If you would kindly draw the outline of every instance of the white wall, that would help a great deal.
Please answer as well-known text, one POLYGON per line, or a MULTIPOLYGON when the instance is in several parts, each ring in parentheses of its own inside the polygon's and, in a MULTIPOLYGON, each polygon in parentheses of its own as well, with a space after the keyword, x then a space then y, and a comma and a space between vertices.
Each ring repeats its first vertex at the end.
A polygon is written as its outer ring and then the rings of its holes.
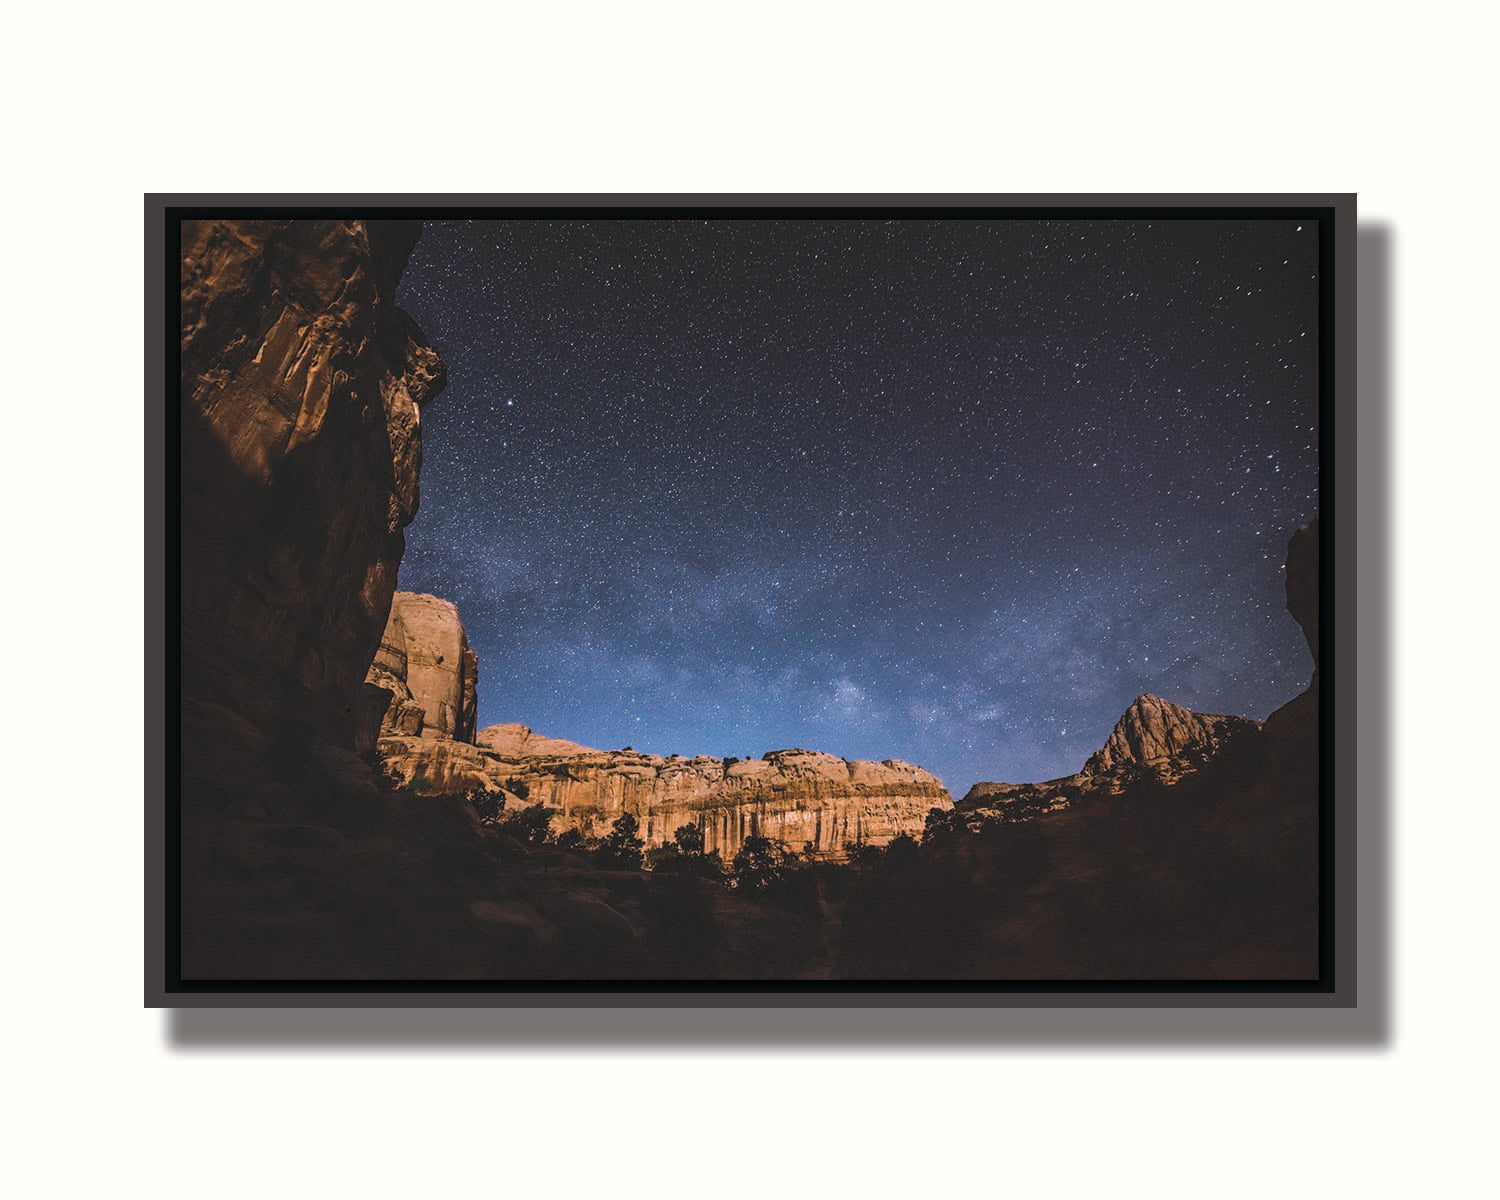
POLYGON ((133 8, 28 10, 11 16, 3 289, 10 429, 6 477, 13 674, 53 681, 64 737, 12 711, 4 889, 11 999, 7 1055, 9 1167, 31 1180, 15 1194, 106 1195, 136 1179, 169 1195, 439 1195, 635 1186, 745 1195, 805 1186, 918 1194, 1240 1196, 1471 1194, 1486 1175, 1494 950, 1493 611, 1496 259, 1492 222, 1494 16, 1471 4, 1363 5, 1356 16, 1303 3, 1029 6, 1030 14, 952 3, 680 5, 543 6, 369 5, 331 12, 278 0, 254 6, 157 5, 155 22, 133 8), (140 1009, 140 198, 143 191, 289 191, 1360 191, 1363 217, 1392 229, 1395 291, 1394 419, 1395 993, 1391 1044, 1374 1049, 993 1046, 838 1052, 480 1047, 308 1051, 173 1048, 162 1014, 140 1009), (649 1160, 634 1152, 651 1126, 670 1131, 649 1160), (101 764, 76 783, 78 759, 101 764))

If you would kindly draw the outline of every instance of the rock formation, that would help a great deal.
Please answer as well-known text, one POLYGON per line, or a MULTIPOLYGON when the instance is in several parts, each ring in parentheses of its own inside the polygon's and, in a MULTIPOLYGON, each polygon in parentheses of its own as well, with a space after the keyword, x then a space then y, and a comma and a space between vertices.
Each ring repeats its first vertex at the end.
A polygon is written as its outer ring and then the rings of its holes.
POLYGON ((420 232, 420 221, 186 220, 181 225, 181 664, 184 794, 190 801, 260 812, 312 765, 358 775, 355 747, 372 742, 375 720, 363 682, 388 618, 406 527, 416 513, 421 446, 419 409, 444 386, 444 365, 413 322, 393 304, 397 281, 420 232))
MULTIPOLYGON (((980 784, 926 829, 920 853, 905 874, 868 878, 844 911, 837 975, 878 980, 952 978, 1056 980, 1313 980, 1320 976, 1320 792, 1317 673, 1310 687, 1257 726, 1252 721, 1195 714, 1154 697, 1141 697, 1130 707, 1088 767, 1073 776, 1036 784, 980 784)), ((1317 655, 1317 522, 1291 539, 1286 570, 1287 604, 1317 655)))
POLYGON ((1122 715, 1104 745, 1089 758, 1079 773, 1059 779, 1027 784, 977 782, 956 805, 950 823, 975 828, 987 821, 1010 823, 1058 812, 1088 794, 1115 794, 1142 778, 1171 785, 1199 771, 1230 745, 1262 732, 1260 746, 1274 776, 1288 788, 1304 789, 1308 779, 1316 781, 1318 745, 1319 575, 1319 526, 1317 517, 1290 538, 1285 566, 1287 609, 1303 630, 1315 664, 1309 689, 1275 711, 1263 724, 1243 717, 1196 713, 1152 694, 1139 695, 1122 715))
POLYGON ((1313 670, 1308 689, 1271 714, 1265 724, 1268 748, 1274 768, 1283 779, 1295 778, 1299 772, 1309 771, 1316 777, 1319 762, 1320 670, 1319 575, 1319 521, 1315 517, 1309 524, 1296 532, 1289 543, 1285 572, 1285 588, 1288 612, 1301 626, 1313 660, 1313 670))
POLYGON ((939 779, 921 768, 898 760, 848 761, 829 754, 796 749, 774 751, 754 760, 649 755, 629 749, 605 751, 537 734, 522 724, 499 724, 475 732, 477 663, 455 605, 435 596, 397 592, 365 684, 380 695, 378 753, 390 778, 421 795, 461 795, 481 790, 502 799, 509 810, 539 803, 554 810, 553 830, 577 829, 586 836, 603 835, 623 812, 633 814, 648 845, 672 840, 675 829, 690 823, 704 829, 705 851, 718 850, 728 862, 748 836, 764 836, 799 851, 810 843, 823 858, 843 858, 845 842, 882 845, 901 834, 920 835, 930 808, 951 808, 951 798, 939 779))
POLYGON ((477 708, 477 656, 470 648, 455 604, 430 595, 398 592, 393 597, 390 616, 366 682, 390 694, 380 725, 380 735, 446 738, 467 743, 474 742, 477 708))
POLYGON ((747 760, 652 755, 629 750, 603 751, 537 735, 523 725, 508 724, 481 729, 473 746, 404 735, 382 737, 379 749, 392 775, 417 792, 439 794, 481 790, 502 793, 508 808, 539 803, 556 810, 553 829, 575 828, 587 836, 607 833, 613 820, 627 811, 636 817, 647 844, 669 841, 679 826, 696 825, 704 830, 706 851, 718 850, 728 861, 748 836, 764 836, 800 852, 810 842, 820 857, 843 858, 845 841, 881 846, 900 834, 919 836, 930 808, 951 808, 951 798, 939 779, 923 769, 900 760, 848 761, 829 754, 797 749, 778 750, 747 760))
POLYGON ((1178 770, 1194 757, 1201 762, 1214 753, 1231 737, 1258 728, 1260 723, 1243 717, 1196 713, 1154 695, 1144 694, 1134 700, 1117 723, 1103 747, 1088 759, 1081 774, 1093 778, 1100 778, 1132 765, 1178 770))
POLYGON ((972 827, 993 820, 1012 823, 1058 812, 1087 794, 1115 794, 1145 776, 1158 783, 1173 784, 1202 768, 1232 742, 1260 730, 1260 723, 1244 717, 1197 713, 1154 695, 1144 694, 1135 699, 1120 718, 1105 743, 1075 775, 1037 783, 1017 784, 994 782, 975 783, 955 807, 954 820, 972 827))

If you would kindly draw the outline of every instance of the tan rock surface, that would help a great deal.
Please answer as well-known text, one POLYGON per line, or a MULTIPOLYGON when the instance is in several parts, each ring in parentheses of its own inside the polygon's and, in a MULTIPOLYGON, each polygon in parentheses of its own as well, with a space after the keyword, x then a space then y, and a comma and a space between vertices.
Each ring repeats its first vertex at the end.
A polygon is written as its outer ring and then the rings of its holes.
POLYGON ((405 626, 400 613, 393 602, 392 611, 374 661, 366 677, 366 683, 384 689, 389 695, 380 720, 381 734, 417 736, 422 733, 426 715, 424 706, 414 698, 407 681, 408 661, 405 626))
POLYGON ((586 834, 602 835, 622 812, 633 814, 648 845, 668 841, 682 824, 702 827, 706 848, 731 859, 747 836, 764 836, 799 851, 810 842, 821 857, 841 858, 845 841, 882 845, 901 834, 920 836, 929 808, 951 808, 951 798, 939 779, 917 766, 897 760, 851 762, 826 753, 792 749, 769 752, 759 760, 727 761, 706 756, 669 758, 632 751, 596 751, 568 741, 540 737, 523 725, 500 725, 480 730, 473 747, 413 737, 382 737, 379 748, 393 776, 419 792, 448 793, 477 789, 525 794, 525 802, 555 808, 554 831, 575 827, 586 834))
POLYGON ((405 735, 473 742, 477 711, 477 657, 470 648, 456 605, 431 595, 397 592, 393 597, 391 614, 366 682, 390 691, 392 699, 379 728, 383 736, 405 735))
POLYGON ((500 754, 515 757, 546 755, 592 754, 601 752, 568 740, 548 738, 534 734, 530 728, 521 724, 496 724, 479 731, 475 739, 478 744, 500 754))
POLYGON ((1142 694, 1132 702, 1115 726, 1104 746, 1087 760, 1081 774, 1094 777, 1102 776, 1127 765, 1156 766, 1169 764, 1195 752, 1205 757, 1213 753, 1234 733, 1259 728, 1259 723, 1242 717, 1197 713, 1154 695, 1142 694))

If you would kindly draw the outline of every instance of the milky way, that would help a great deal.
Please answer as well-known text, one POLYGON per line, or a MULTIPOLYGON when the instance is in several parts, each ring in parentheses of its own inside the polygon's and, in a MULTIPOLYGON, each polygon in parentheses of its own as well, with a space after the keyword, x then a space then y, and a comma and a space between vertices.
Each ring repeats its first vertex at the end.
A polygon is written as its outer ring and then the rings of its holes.
POLYGON ((400 571, 400 587, 454 599, 480 659, 480 726, 508 720, 597 747, 742 757, 794 745, 856 758, 904 758, 935 770, 958 796, 975 780, 1037 780, 1076 771, 1136 694, 1149 691, 1204 711, 1263 717, 1305 687, 1313 669, 1301 632, 1286 613, 1281 569, 1288 536, 1318 510, 1318 226, 1313 220, 1091 220, 1087 221, 428 221, 397 296, 448 361, 449 387, 425 413, 421 503, 400 571))

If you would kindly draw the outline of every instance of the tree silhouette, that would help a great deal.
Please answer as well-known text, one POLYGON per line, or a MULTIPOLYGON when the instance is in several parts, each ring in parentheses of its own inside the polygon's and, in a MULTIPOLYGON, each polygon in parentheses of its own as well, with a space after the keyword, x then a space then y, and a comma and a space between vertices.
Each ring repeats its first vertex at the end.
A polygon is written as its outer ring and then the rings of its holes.
POLYGON ((765 837, 751 836, 745 839, 731 864, 731 872, 738 887, 745 887, 756 890, 765 888, 779 875, 779 857, 771 840, 765 837))
POLYGON ((465 797, 471 807, 483 823, 492 824, 499 820, 505 805, 503 794, 491 793, 479 787, 466 792, 465 797))
POLYGON ((674 833, 674 841, 683 854, 701 854, 704 849, 705 841, 704 832, 698 825, 686 824, 677 829, 674 833))
POLYGON ((612 823, 610 834, 603 839, 598 852, 600 865, 632 870, 641 870, 643 863, 644 842, 638 835, 639 824, 636 818, 628 812, 623 814, 612 823))
POLYGON ((551 819, 557 810, 549 808, 540 803, 517 810, 508 815, 502 813, 500 819, 502 827, 520 840, 533 844, 542 844, 551 840, 551 819))
POLYGON ((893 839, 885 848, 884 861, 891 866, 905 866, 913 862, 917 859, 919 853, 918 842, 908 834, 902 833, 893 839))
POLYGON ((646 849, 644 856, 644 864, 647 869, 654 872, 676 873, 686 869, 688 858, 676 842, 664 842, 646 849))

